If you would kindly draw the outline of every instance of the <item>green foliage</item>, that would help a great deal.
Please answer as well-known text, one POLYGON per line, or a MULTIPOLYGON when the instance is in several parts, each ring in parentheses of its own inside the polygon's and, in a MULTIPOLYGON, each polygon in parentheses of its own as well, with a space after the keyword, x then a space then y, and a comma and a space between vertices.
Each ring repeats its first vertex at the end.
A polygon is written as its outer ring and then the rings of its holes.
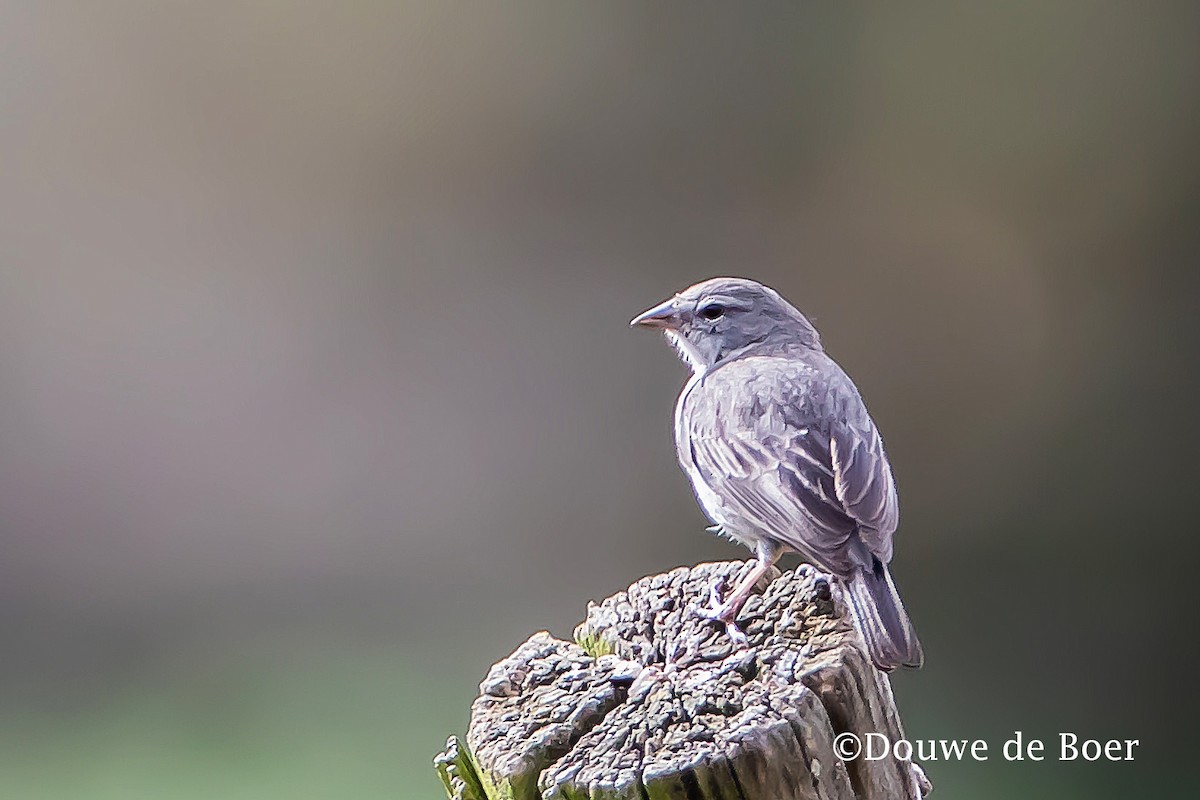
POLYGON ((595 658, 614 653, 613 646, 603 635, 592 631, 581 625, 575 632, 575 641, 584 651, 595 658))
POLYGON ((483 788, 474 759, 467 746, 459 737, 450 737, 444 751, 436 756, 434 761, 435 767, 450 800, 488 800, 488 796, 483 788))

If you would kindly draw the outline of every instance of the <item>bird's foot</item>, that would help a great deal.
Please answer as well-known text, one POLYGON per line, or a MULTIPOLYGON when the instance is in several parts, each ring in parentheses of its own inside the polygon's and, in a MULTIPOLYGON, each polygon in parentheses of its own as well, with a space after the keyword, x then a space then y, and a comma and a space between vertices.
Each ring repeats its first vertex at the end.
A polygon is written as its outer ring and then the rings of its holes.
MULTIPOLYGON (((716 581, 709 590, 708 604, 697 609, 697 615, 703 618, 722 623, 725 627, 727 635, 737 647, 746 647, 749 643, 745 634, 736 623, 736 618, 740 610, 742 603, 736 602, 725 602, 722 598, 725 587, 725 581, 722 577, 716 581)), ((735 596, 731 601, 737 601, 735 596)))

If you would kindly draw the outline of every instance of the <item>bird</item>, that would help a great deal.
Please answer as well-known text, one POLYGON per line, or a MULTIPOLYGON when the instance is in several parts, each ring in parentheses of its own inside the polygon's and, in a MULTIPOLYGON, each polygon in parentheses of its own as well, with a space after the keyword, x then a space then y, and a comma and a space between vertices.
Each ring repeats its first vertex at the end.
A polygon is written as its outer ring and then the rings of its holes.
POLYGON ((699 282, 635 317, 629 325, 660 330, 692 371, 675 406, 674 429, 677 457, 713 530, 746 546, 755 553, 755 565, 727 597, 718 583, 699 614, 723 624, 734 643, 744 646, 747 639, 735 620, 759 580, 789 551, 834 578, 874 664, 881 670, 922 666, 924 653, 889 571, 899 514, 896 485, 881 436, 854 382, 825 351, 819 334, 808 318, 773 289, 747 278, 719 277, 699 282))

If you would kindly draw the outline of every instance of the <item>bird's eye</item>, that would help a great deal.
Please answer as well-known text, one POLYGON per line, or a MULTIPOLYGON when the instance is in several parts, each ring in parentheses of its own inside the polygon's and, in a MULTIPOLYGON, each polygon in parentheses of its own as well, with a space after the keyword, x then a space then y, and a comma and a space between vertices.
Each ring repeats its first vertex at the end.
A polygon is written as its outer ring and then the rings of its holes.
POLYGON ((707 320, 714 320, 718 319, 724 315, 726 310, 724 306, 716 303, 712 303, 701 308, 699 312, 702 317, 707 320))

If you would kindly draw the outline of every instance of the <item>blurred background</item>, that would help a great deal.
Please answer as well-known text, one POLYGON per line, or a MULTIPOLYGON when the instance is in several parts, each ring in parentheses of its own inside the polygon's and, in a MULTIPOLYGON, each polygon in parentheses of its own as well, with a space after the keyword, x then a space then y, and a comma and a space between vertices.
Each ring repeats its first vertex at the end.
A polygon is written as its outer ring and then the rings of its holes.
POLYGON ((625 328, 632 315, 687 284, 722 273, 770 282, 817 321, 828 348, 858 382, 887 440, 903 500, 894 571, 926 646, 928 668, 894 678, 911 738, 987 738, 995 750, 1015 729, 1052 742, 1059 731, 1143 741, 1133 764, 927 763, 939 798, 1183 796, 1197 745, 1191 639, 1196 635, 1197 260, 1200 256, 1200 10, 1193 4, 1010 3, 994 7, 667 3, 0 3, 0 796, 15 798, 440 798, 429 757, 460 731, 485 669, 539 628, 567 637, 587 606, 649 572, 747 553, 711 536, 674 461, 669 418, 685 370, 657 337, 625 328))

